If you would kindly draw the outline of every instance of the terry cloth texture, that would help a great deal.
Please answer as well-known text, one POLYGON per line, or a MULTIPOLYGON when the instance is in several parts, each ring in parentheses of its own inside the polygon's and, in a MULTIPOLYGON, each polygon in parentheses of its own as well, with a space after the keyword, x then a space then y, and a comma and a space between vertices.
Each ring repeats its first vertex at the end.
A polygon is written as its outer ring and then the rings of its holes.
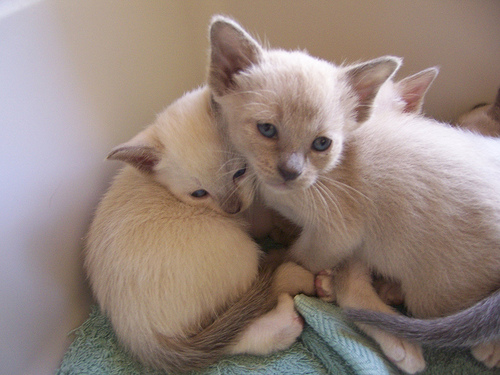
MULTIPOLYGON (((306 321, 305 328, 297 343, 287 350, 265 357, 245 355, 225 357, 215 364, 203 370, 191 373, 191 375, 235 375, 258 374, 267 375, 280 374, 305 375, 309 374, 320 375, 332 374, 339 375, 377 375, 402 374, 387 361, 375 343, 352 324, 344 319, 338 307, 315 298, 300 295, 295 298, 296 308, 306 321)), ((132 374, 165 375, 166 373, 143 366, 131 357, 119 344, 108 319, 102 314, 98 308, 94 307, 88 319, 76 332, 76 338, 67 351, 57 372, 58 375, 109 374, 132 374)), ((457 350, 424 348, 424 353, 428 368, 422 374, 429 375, 500 375, 500 369, 489 369, 474 359, 468 350, 457 350)))

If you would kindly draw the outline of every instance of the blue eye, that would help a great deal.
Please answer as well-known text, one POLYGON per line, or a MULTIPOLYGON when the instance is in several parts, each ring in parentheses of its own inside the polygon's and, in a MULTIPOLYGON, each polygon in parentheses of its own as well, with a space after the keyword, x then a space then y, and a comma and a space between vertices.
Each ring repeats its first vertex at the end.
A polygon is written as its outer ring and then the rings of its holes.
POLYGON ((315 139, 312 144, 312 148, 317 151, 323 151, 327 150, 330 146, 332 142, 332 140, 328 138, 324 137, 319 137, 315 139))
POLYGON ((272 138, 277 134, 277 130, 275 126, 273 124, 267 123, 258 123, 257 125, 258 129, 262 135, 268 138, 272 138))
POLYGON ((233 180, 235 180, 245 174, 246 170, 246 165, 245 167, 237 171, 233 176, 233 180))
POLYGON ((200 198, 204 197, 208 195, 208 193, 207 191, 203 189, 198 189, 200 190, 197 190, 192 193, 191 194, 192 197, 196 198, 200 198))

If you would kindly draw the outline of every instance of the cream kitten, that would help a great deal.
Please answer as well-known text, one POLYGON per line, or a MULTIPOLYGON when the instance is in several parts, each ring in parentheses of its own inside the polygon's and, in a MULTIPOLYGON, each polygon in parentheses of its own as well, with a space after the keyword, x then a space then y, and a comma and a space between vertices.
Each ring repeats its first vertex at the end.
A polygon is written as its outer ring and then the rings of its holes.
MULTIPOLYGON (((423 117, 391 110, 379 112, 370 118, 371 105, 380 87, 399 66, 399 59, 387 57, 348 67, 338 67, 303 53, 264 49, 233 21, 216 16, 211 27, 211 61, 209 81, 232 143, 247 161, 258 182, 259 190, 267 204, 303 228, 301 235, 291 248, 294 258, 313 272, 340 265, 348 259, 356 259, 386 278, 399 281, 409 310, 415 317, 433 317, 451 314, 474 304, 500 287, 500 182, 500 145, 498 141, 460 131, 423 117)), ((405 343, 392 349, 377 339, 386 354, 401 368, 410 373, 424 369, 418 347, 405 343)), ((359 284, 345 283, 352 291, 347 294, 359 302, 364 293, 377 310, 389 308, 380 301, 373 301, 374 292, 365 290, 369 280, 359 284)), ((492 353, 500 351, 500 345, 492 341, 488 346, 492 353)))
MULTIPOLYGON (((402 113, 421 113, 425 95, 433 82, 439 73, 439 67, 431 67, 397 81, 390 79, 385 82, 380 88, 373 102, 373 111, 398 111, 402 113)), ((335 270, 325 270, 320 272, 317 276, 315 281, 317 294, 325 301, 333 302, 337 300, 337 294, 342 292, 342 290, 337 290, 335 281, 332 275, 341 272, 350 272, 349 268, 352 263, 348 262, 345 267, 335 270)), ((404 296, 402 295, 400 283, 391 281, 375 275, 373 282, 373 287, 382 300, 388 304, 398 305, 404 303, 404 296)), ((370 274, 368 267, 365 271, 370 274)), ((372 286, 366 286, 370 290, 372 286)), ((342 276, 337 275, 337 278, 342 276)))
MULTIPOLYGON (((366 310, 355 310, 349 309, 345 312, 347 317, 355 321, 370 324, 374 324, 379 328, 412 341, 443 347, 468 347, 475 346, 474 352, 477 357, 484 357, 488 350, 483 344, 500 339, 500 293, 496 292, 493 296, 482 301, 470 308, 447 317, 428 320, 410 318, 400 315, 388 314, 366 310), (484 319, 485 315, 491 319, 484 319)), ((435 78, 438 72, 438 68, 430 68, 406 78, 396 83, 390 80, 383 84, 374 101, 374 112, 391 110, 420 113, 424 96, 429 86, 435 78)), ((350 274, 354 275, 364 269, 361 264, 349 264, 334 271, 324 271, 317 276, 316 281, 317 292, 324 300, 333 301, 338 298, 337 294, 343 292, 339 280, 349 280, 350 274)), ((399 283, 391 283, 379 278, 374 281, 374 286, 377 292, 386 303, 403 303, 403 298, 399 283)), ((466 116, 467 125, 485 130, 492 119, 486 116, 479 116, 477 112, 472 116, 466 116)), ((357 281, 359 285, 359 275, 356 275, 357 281)), ((369 274, 369 269, 365 268, 365 272, 369 274)), ((493 356, 489 362, 494 363, 493 356)), ((489 112, 480 112, 484 114, 489 112)))
POLYGON ((457 121, 457 125, 463 128, 485 135, 495 137, 500 137, 500 90, 499 88, 495 101, 491 104, 483 104, 476 106, 470 111, 460 116, 457 121))
POLYGON ((98 207, 88 235, 85 264, 93 291, 102 309, 110 319, 119 340, 137 358, 148 365, 174 372, 185 371, 202 367, 214 362, 223 354, 240 353, 265 354, 289 347, 302 331, 303 323, 295 311, 291 295, 303 291, 310 294, 314 292, 313 275, 291 262, 280 265, 272 278, 270 274, 275 262, 265 261, 259 274, 259 262, 263 254, 247 233, 246 223, 235 214, 251 204, 251 194, 246 192, 244 163, 227 151, 221 139, 211 111, 209 90, 205 87, 187 94, 167 108, 154 123, 128 142, 114 149, 107 157, 129 163, 116 177, 98 207), (236 183, 243 186, 236 191, 236 183))

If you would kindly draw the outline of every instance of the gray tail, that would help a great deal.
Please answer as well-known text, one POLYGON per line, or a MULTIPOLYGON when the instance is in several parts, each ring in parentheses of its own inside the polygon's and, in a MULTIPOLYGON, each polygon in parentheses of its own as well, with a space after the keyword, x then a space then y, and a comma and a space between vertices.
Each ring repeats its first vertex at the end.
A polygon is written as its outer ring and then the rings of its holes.
POLYGON ((258 278, 247 292, 241 298, 229 305, 209 324, 196 334, 185 337, 170 337, 157 333, 157 339, 160 344, 161 349, 149 363, 154 366, 175 373, 181 373, 198 369, 211 365, 227 352, 228 347, 234 343, 240 333, 244 331, 252 321, 276 307, 277 300, 272 287, 274 265, 261 270, 258 278))
POLYGON ((500 289, 493 294, 467 309, 446 317, 431 319, 416 319, 400 315, 395 315, 360 309, 345 309, 345 316, 352 321, 373 325, 383 330, 408 340, 439 347, 470 347, 487 342, 500 339, 500 289))

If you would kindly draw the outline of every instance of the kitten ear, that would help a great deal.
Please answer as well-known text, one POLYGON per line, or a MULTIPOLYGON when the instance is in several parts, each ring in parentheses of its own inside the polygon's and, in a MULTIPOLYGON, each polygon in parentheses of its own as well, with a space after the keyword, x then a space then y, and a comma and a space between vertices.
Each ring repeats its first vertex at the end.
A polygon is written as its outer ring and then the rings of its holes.
POLYGON ((347 79, 351 86, 357 96, 358 102, 356 109, 356 120, 359 124, 370 117, 373 101, 381 85, 394 74, 401 65, 402 59, 397 57, 389 56, 385 56, 348 68, 346 73, 347 79))
POLYGON ((499 87, 495 101, 492 106, 489 110, 489 114, 495 121, 500 122, 500 89, 499 87))
POLYGON ((222 95, 231 90, 234 86, 233 76, 239 72, 244 70, 253 64, 257 63, 262 53, 262 48, 239 24, 229 18, 218 15, 213 17, 210 26, 210 62, 208 82, 212 90, 218 95, 222 95))
POLYGON ((149 127, 137 135, 129 141, 118 146, 111 150, 107 157, 110 160, 119 160, 125 162, 146 173, 152 173, 155 166, 160 162, 162 153, 158 142, 151 136, 149 127))
POLYGON ((440 71, 438 67, 431 67, 401 80, 395 84, 395 88, 403 101, 404 101, 405 105, 403 112, 412 113, 421 113, 424 97, 430 86, 440 71))

